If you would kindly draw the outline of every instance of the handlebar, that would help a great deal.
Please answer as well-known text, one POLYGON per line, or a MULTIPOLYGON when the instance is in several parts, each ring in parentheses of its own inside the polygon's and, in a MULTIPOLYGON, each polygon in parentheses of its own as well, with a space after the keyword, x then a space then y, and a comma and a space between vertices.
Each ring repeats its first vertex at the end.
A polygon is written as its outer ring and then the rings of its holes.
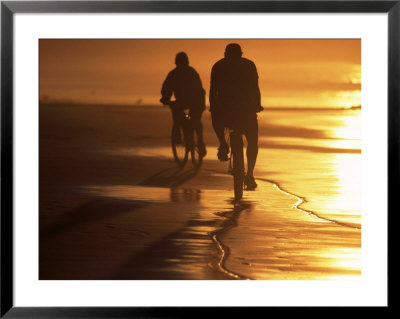
POLYGON ((176 104, 176 100, 169 100, 166 104, 161 98, 160 101, 163 105, 164 107, 168 105, 168 106, 172 107, 176 104))

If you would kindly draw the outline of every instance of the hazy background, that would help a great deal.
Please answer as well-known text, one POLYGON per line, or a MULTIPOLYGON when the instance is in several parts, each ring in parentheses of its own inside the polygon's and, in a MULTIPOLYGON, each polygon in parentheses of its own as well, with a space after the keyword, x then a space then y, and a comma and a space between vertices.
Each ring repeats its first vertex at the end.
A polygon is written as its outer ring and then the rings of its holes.
POLYGON ((39 177, 39 279, 44 280, 127 280, 204 279, 208 280, 245 278, 269 280, 361 279, 361 107, 360 94, 361 40, 40 40, 39 177), (264 111, 258 114, 259 150, 255 172, 258 188, 253 192, 245 192, 242 210, 232 209, 233 185, 227 164, 217 160, 218 141, 212 127, 210 112, 203 112, 204 139, 208 152, 199 171, 193 171, 190 160, 182 170, 174 162, 170 144, 172 120, 170 109, 159 104, 161 85, 169 71, 175 67, 174 60, 177 51, 187 51, 190 62, 198 71, 208 94, 210 72, 213 64, 223 57, 225 46, 234 41, 241 45, 245 56, 255 62, 258 68, 264 111))
POLYGON ((258 69, 263 106, 278 107, 348 107, 361 105, 361 40, 354 39, 334 40, 295 40, 291 39, 281 40, 205 40, 103 39, 59 39, 40 40, 40 101, 45 102, 66 102, 99 104, 159 104, 161 85, 168 72, 175 67, 174 59, 177 52, 184 51, 188 54, 190 63, 199 72, 204 87, 208 94, 210 72, 213 64, 223 56, 225 46, 231 42, 238 42, 242 47, 244 56, 254 61, 258 69))

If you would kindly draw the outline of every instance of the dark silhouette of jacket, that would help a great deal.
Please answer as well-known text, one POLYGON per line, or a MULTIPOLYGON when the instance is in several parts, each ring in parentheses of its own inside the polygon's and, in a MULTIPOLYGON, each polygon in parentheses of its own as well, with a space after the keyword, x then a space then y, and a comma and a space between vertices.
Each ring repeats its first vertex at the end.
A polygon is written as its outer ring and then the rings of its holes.
POLYGON ((233 112, 238 115, 243 114, 256 113, 262 111, 260 91, 258 84, 258 74, 255 64, 251 61, 245 58, 240 57, 230 58, 225 57, 214 64, 211 73, 210 96, 209 95, 210 105, 210 111, 220 111, 224 114, 228 114, 229 112, 233 112))
POLYGON ((192 110, 198 110, 203 111, 205 108, 205 91, 202 86, 201 80, 199 75, 193 67, 188 65, 184 66, 179 66, 169 72, 162 86, 161 92, 162 100, 167 101, 171 99, 173 93, 178 104, 185 108, 188 108, 192 110))

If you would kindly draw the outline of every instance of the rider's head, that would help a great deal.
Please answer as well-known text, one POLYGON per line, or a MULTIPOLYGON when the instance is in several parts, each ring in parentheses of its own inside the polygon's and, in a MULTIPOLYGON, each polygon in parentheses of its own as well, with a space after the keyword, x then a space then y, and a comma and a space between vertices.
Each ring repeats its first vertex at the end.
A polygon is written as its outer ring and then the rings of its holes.
POLYGON ((175 63, 177 67, 181 67, 188 66, 189 64, 189 60, 187 54, 184 52, 178 52, 175 59, 175 63))
POLYGON ((242 53, 240 45, 236 43, 231 43, 227 45, 225 49, 225 58, 240 58, 242 55, 242 53))

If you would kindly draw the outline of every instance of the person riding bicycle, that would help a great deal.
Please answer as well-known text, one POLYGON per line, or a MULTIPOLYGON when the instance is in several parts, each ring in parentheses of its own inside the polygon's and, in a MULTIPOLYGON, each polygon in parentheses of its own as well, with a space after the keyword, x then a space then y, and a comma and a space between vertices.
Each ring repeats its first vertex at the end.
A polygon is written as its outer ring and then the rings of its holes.
POLYGON ((212 68, 209 98, 210 106, 210 110, 212 117, 212 124, 220 144, 218 151, 218 157, 220 161, 228 161, 229 146, 225 140, 224 129, 226 127, 240 132, 240 143, 243 145, 241 134, 245 135, 248 144, 246 153, 247 157, 248 169, 247 174, 244 181, 248 189, 255 189, 257 185, 254 179, 253 173, 258 153, 258 126, 257 113, 263 110, 261 103, 261 97, 258 82, 258 73, 255 65, 252 61, 242 57, 242 51, 240 45, 235 43, 226 45, 224 58, 215 63, 212 68))
POLYGON ((169 72, 162 86, 161 93, 162 97, 159 101, 165 105, 169 104, 173 93, 176 101, 174 107, 171 107, 174 123, 179 121, 185 109, 189 109, 189 114, 193 122, 198 138, 200 156, 206 156, 206 149, 203 138, 203 130, 201 120, 202 113, 205 109, 205 92, 199 75, 193 67, 189 66, 189 60, 187 54, 184 52, 180 52, 176 54, 175 60, 176 68, 169 72))

